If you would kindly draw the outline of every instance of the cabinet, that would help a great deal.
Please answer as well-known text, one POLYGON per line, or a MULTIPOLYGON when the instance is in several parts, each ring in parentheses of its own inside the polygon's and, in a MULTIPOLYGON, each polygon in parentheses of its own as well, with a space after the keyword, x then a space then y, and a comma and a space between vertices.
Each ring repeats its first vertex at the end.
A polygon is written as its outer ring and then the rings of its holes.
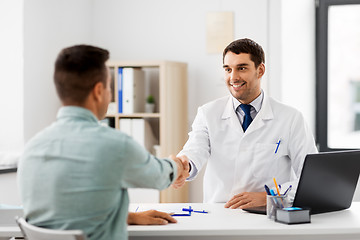
MULTIPOLYGON (((107 118, 113 127, 120 129, 120 120, 124 118, 137 118, 144 119, 148 122, 159 145, 156 155, 159 157, 167 157, 171 154, 176 154, 181 150, 187 139, 188 128, 187 123, 187 63, 167 61, 109 61, 107 64, 110 70, 112 81, 113 99, 109 106, 109 110, 107 114, 107 118), (118 92, 119 74, 118 75, 119 68, 135 68, 143 70, 144 74, 144 90, 145 98, 151 94, 155 100, 155 113, 136 112, 126 114, 122 113, 118 113, 119 96, 118 92)), ((188 187, 187 184, 182 188, 177 190, 170 188, 160 192, 160 202, 188 202, 188 187)))

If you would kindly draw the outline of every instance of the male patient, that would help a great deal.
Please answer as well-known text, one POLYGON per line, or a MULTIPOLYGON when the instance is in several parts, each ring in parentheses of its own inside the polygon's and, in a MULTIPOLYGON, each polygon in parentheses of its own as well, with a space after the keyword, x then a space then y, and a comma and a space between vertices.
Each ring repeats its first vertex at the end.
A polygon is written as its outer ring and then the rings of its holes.
POLYGON ((53 229, 79 229, 83 230, 88 239, 100 240, 121 239, 127 239, 127 224, 164 224, 177 222, 169 214, 156 211, 150 211, 139 213, 128 213, 128 206, 129 202, 127 188, 151 188, 162 189, 167 188, 171 183, 175 185, 188 177, 188 163, 177 158, 167 159, 159 159, 151 155, 131 138, 117 130, 99 125, 98 120, 104 118, 111 96, 109 71, 105 64, 109 57, 108 51, 96 47, 84 45, 78 45, 61 50, 56 60, 54 78, 57 92, 63 105, 58 112, 56 122, 39 133, 27 143, 19 165, 18 176, 25 217, 28 222, 41 227, 53 229))

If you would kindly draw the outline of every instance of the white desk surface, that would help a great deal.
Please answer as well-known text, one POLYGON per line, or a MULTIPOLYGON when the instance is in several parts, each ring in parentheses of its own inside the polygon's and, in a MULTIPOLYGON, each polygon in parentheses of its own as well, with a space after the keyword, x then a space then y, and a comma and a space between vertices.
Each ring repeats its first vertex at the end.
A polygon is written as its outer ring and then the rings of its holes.
POLYGON ((341 240, 348 239, 360 239, 360 202, 353 202, 350 209, 328 213, 312 215, 310 224, 299 224, 289 225, 275 222, 268 219, 266 215, 253 214, 237 209, 225 209, 223 204, 182 203, 172 204, 131 204, 129 210, 134 211, 140 205, 140 210, 153 209, 166 211, 175 207, 179 208, 191 206, 194 210, 208 210, 209 214, 194 213, 190 216, 182 216, 176 217, 179 223, 160 226, 140 226, 134 225, 128 226, 128 230, 130 239, 222 239, 289 239, 337 239, 341 240))
MULTIPOLYGON (((236 240, 245 239, 253 240, 264 239, 269 240, 274 239, 278 240, 291 239, 322 239, 331 240, 360 239, 360 202, 353 202, 350 209, 329 213, 311 215, 311 224, 303 224, 289 225, 278 223, 268 219, 265 215, 252 214, 236 209, 227 209, 221 204, 184 203, 168 204, 131 204, 128 210, 133 211, 139 206, 140 210, 154 209, 164 211, 191 206, 194 210, 208 210, 209 214, 194 213, 190 216, 175 217, 179 223, 160 226, 146 226, 134 225, 128 226, 129 239, 140 239, 155 240, 176 239, 180 240, 190 239, 194 240, 207 239, 238 239, 236 240)), ((0 239, 7 237, 22 237, 20 230, 17 226, 0 226, 0 239)))

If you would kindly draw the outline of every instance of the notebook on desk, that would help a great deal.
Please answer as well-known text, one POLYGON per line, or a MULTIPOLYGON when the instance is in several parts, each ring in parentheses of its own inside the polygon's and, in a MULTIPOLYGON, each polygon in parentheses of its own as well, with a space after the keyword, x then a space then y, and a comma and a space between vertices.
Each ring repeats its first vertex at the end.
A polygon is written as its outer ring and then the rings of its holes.
MULTIPOLYGON (((323 213, 328 212, 346 209, 350 207, 359 177, 360 169, 360 150, 354 151, 325 152, 316 154, 308 154, 305 159, 296 194, 294 199, 293 206, 311 209, 311 214, 323 213)), ((246 211, 254 213, 266 214, 266 206, 254 208, 244 209, 246 211)))

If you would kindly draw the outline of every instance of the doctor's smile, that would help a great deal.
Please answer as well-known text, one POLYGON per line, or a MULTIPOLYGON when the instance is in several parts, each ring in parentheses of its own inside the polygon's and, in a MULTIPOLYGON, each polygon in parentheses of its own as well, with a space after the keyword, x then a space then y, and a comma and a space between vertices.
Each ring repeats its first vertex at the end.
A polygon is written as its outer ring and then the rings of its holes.
POLYGON ((230 83, 230 84, 233 88, 236 92, 237 91, 241 89, 242 87, 243 86, 247 83, 245 82, 241 82, 239 83, 230 83))

